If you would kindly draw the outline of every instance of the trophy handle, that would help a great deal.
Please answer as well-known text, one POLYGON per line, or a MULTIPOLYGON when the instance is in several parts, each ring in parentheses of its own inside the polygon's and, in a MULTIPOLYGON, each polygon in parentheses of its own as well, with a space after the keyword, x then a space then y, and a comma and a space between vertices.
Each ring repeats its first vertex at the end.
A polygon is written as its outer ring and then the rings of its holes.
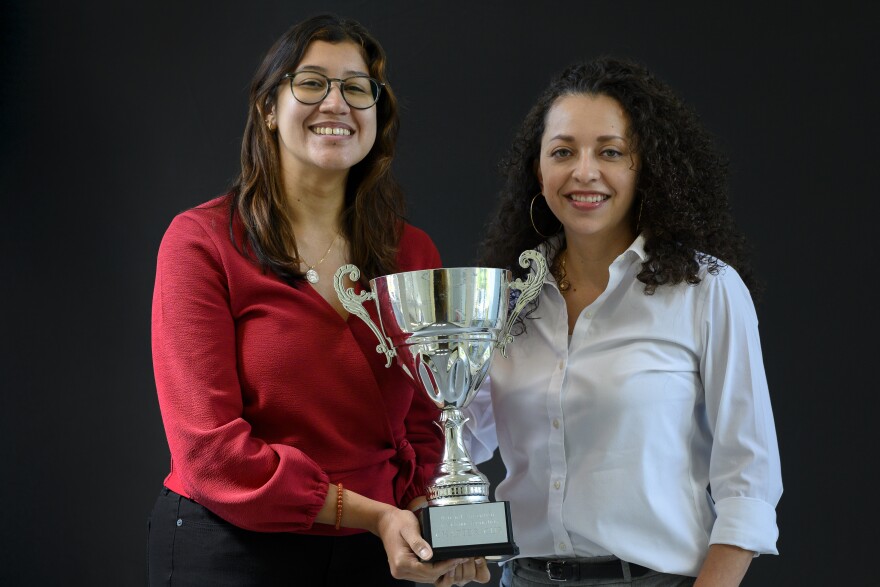
POLYGON ((391 342, 376 325, 363 305, 366 300, 376 300, 375 293, 365 291, 357 295, 352 288, 344 288, 344 278, 347 273, 350 279, 356 282, 360 276, 360 271, 355 265, 347 264, 338 268, 334 275, 334 288, 340 301, 345 309, 358 317, 367 324, 379 340, 379 344, 376 348, 377 352, 385 355, 387 359, 386 368, 390 366, 393 358, 396 354, 396 350, 391 347, 391 342))
POLYGON ((510 332, 517 317, 525 306, 537 297, 542 289, 547 270, 546 262, 543 256, 534 250, 526 250, 519 256, 519 263, 522 268, 529 268, 530 262, 534 263, 535 270, 529 274, 527 280, 517 279, 509 285, 510 289, 518 290, 520 293, 513 309, 509 315, 504 329, 496 345, 501 351, 502 356, 507 358, 507 345, 514 340, 510 332))

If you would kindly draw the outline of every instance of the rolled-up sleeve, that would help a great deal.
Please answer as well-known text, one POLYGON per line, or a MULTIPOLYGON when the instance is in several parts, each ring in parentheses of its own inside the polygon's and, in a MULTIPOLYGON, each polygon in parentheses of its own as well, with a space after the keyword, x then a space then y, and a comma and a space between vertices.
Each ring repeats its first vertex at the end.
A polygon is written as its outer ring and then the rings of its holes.
POLYGON ((710 486, 717 516, 710 537, 710 544, 730 544, 761 554, 778 554, 776 545, 778 534, 775 509, 782 493, 781 467, 774 421, 760 343, 757 316, 748 290, 736 272, 728 266, 717 276, 708 275, 705 299, 701 307, 702 317, 700 322, 704 347, 700 369, 705 391, 708 424, 713 438, 710 465, 710 486))

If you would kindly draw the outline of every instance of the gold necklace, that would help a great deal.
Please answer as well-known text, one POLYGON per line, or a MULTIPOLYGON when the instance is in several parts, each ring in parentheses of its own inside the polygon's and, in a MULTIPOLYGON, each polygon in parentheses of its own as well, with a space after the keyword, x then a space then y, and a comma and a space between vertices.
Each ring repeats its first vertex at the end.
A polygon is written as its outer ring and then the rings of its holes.
POLYGON ((306 279, 312 284, 317 284, 319 281, 319 276, 315 268, 319 266, 326 258, 339 236, 338 232, 330 244, 330 245, 325 253, 318 262, 313 265, 309 264, 305 259, 300 256, 301 261, 308 267, 308 269, 305 275, 306 279))
POLYGON ((570 289, 571 285, 568 279, 566 279, 566 271, 565 269, 567 253, 567 249, 565 249, 561 256, 561 261, 560 265, 559 274, 557 277, 557 281, 560 292, 565 293, 570 289))

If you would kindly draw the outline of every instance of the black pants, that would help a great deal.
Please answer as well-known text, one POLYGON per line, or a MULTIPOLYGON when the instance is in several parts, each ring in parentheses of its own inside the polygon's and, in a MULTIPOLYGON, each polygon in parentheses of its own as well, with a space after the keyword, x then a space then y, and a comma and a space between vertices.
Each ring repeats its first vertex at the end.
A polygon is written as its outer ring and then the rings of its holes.
POLYGON ((284 533, 265 533, 243 530, 221 519, 202 506, 163 487, 150 517, 148 547, 149 587, 221 587, 326 586, 413 587, 413 582, 395 580, 390 574, 386 554, 380 539, 369 533, 340 537, 331 537, 284 533))

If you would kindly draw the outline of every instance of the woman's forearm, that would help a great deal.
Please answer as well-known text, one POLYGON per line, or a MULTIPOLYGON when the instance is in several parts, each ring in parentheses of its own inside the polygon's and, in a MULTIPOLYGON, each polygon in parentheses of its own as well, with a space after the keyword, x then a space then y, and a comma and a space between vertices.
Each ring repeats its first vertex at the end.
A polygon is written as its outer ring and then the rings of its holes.
POLYGON ((714 544, 710 546, 708 554, 703 564, 694 587, 735 587, 739 586, 754 556, 753 552, 735 546, 723 544, 714 544))

